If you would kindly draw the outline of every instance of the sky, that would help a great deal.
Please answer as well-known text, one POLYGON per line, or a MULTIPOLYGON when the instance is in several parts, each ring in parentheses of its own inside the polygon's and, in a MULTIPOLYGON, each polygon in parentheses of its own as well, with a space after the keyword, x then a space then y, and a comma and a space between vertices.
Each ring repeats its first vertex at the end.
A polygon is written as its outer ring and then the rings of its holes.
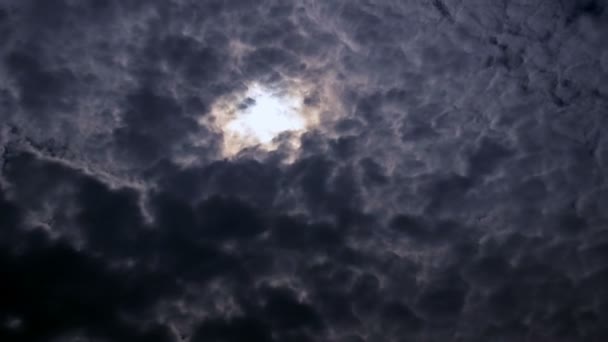
POLYGON ((272 342, 531 341, 537 342, 608 341, 608 134, 608 4, 602 0, 265 0, 0 0, 0 342, 272 342))

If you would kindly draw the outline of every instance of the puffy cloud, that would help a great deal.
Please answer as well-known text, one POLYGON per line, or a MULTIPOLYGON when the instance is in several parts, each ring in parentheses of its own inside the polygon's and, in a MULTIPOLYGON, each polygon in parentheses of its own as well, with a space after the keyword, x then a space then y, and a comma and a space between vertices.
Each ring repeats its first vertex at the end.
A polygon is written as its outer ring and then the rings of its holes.
POLYGON ((450 338, 466 341, 599 341, 607 339, 608 281, 606 166, 608 160, 605 111, 608 94, 608 30, 605 5, 601 1, 573 0, 558 3, 458 1, 224 1, 2 0, 0 10, 0 218, 0 339, 8 341, 442 341, 450 338), (251 147, 228 159, 222 155, 223 132, 213 117, 218 105, 244 94, 252 83, 303 95, 306 110, 319 116, 292 152, 288 134, 278 138, 276 150, 251 147))

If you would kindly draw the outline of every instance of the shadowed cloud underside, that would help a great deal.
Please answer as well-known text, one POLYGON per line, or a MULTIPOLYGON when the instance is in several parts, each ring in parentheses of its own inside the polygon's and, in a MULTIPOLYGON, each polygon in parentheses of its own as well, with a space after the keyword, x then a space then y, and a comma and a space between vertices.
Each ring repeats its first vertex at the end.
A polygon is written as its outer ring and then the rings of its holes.
POLYGON ((608 340, 608 124, 608 11, 603 0, 530 1, 360 0, 247 1, 195 0, 0 0, 0 341, 45 342, 152 342, 306 342, 497 341, 603 342, 608 340))

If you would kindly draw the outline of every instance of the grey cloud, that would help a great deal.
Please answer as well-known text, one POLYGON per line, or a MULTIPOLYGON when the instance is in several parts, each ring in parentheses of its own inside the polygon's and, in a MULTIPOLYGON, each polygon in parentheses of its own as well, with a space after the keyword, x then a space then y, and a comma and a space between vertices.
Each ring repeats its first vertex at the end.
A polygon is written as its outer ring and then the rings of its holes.
POLYGON ((5 281, 0 286, 0 339, 10 341, 88 340, 139 341, 356 341, 448 340, 477 341, 603 341, 608 334, 603 324, 608 314, 606 234, 606 140, 603 136, 608 79, 605 5, 600 1, 586 1, 484 3, 477 1, 258 1, 16 1, 0 0, 0 77, 0 264, 5 281), (232 159, 221 158, 222 133, 200 122, 223 96, 244 91, 251 81, 284 86, 295 79, 312 87, 307 105, 323 109, 321 125, 303 134, 299 151, 291 161, 284 150, 269 152, 253 148, 232 159))

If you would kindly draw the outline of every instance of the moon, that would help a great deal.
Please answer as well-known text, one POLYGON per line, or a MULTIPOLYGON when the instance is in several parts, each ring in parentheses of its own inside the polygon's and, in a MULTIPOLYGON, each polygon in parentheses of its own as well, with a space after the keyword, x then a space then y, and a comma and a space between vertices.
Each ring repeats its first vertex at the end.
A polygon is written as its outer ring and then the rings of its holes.
POLYGON ((300 131, 304 129, 306 125, 305 120, 301 114, 302 100, 292 95, 283 95, 277 92, 256 84, 247 91, 245 100, 238 107, 235 118, 228 123, 225 128, 225 133, 243 141, 249 141, 259 144, 268 144, 281 133, 289 131, 300 131))
POLYGON ((280 145, 295 149, 299 146, 299 139, 301 135, 319 124, 319 108, 305 103, 306 98, 310 92, 302 87, 294 86, 270 86, 259 83, 251 83, 243 92, 226 97, 215 105, 213 111, 214 127, 223 135, 223 156, 230 158, 235 156, 245 149, 252 147, 265 151, 272 151, 280 145), (275 138, 282 136, 280 142, 275 138))

